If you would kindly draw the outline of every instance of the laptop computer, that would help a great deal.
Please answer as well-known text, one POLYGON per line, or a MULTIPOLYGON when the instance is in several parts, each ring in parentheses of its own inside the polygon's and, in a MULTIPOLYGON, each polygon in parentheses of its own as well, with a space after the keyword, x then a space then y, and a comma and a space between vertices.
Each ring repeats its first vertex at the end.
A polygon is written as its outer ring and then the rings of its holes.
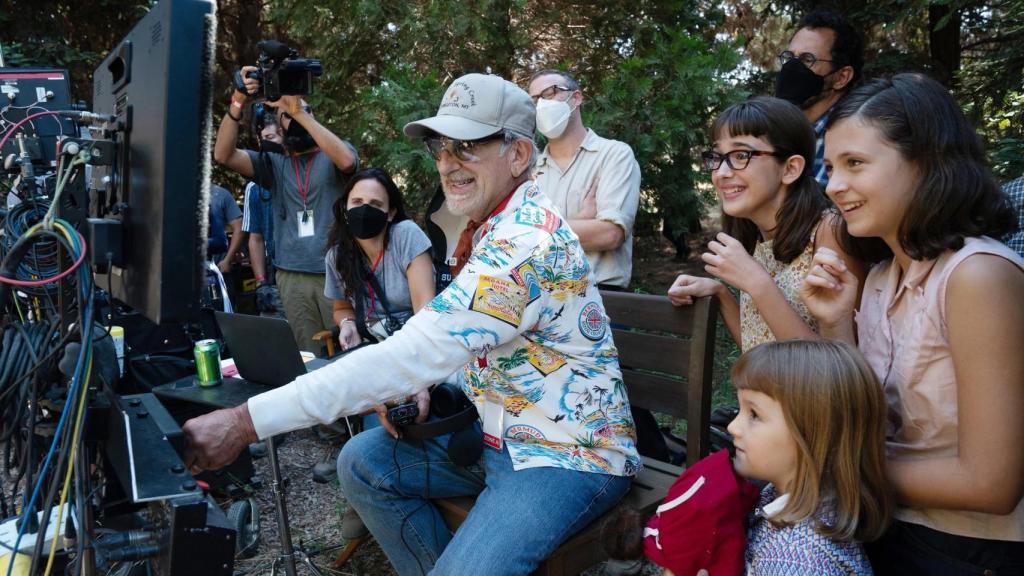
MULTIPOLYGON (((273 387, 284 385, 307 372, 307 365, 303 360, 288 322, 284 319, 241 314, 226 313, 217 311, 215 317, 225 343, 234 360, 240 376, 247 381, 273 387)), ((324 361, 315 359, 309 362, 308 369, 316 369, 328 363, 324 361)))
POLYGON ((225 377, 222 385, 210 387, 198 386, 193 375, 156 386, 152 392, 162 399, 191 402, 216 408, 230 408, 244 403, 251 397, 289 383, 302 374, 328 364, 332 361, 317 358, 304 363, 287 321, 282 319, 219 312, 215 312, 216 321, 226 344, 233 358, 240 377, 225 377))

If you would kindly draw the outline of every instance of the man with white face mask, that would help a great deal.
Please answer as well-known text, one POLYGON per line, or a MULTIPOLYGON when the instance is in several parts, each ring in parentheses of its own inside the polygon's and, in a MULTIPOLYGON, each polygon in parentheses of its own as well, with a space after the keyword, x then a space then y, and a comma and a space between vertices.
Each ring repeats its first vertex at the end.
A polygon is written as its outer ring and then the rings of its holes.
POLYGON ((604 138, 583 125, 580 109, 584 99, 576 80, 566 72, 548 69, 537 72, 530 80, 528 91, 537 108, 537 128, 549 141, 539 158, 534 177, 540 189, 550 197, 579 238, 591 266, 590 280, 602 289, 625 290, 631 280, 633 226, 639 202, 640 170, 631 148, 625 143, 604 138))

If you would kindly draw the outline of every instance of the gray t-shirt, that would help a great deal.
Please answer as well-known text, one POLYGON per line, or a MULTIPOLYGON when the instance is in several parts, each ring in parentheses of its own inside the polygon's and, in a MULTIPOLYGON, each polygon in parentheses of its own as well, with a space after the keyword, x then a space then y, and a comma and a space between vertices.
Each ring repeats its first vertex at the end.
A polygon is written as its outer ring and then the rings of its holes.
MULTIPOLYGON (((321 151, 296 157, 271 152, 262 154, 266 159, 266 163, 260 164, 261 152, 249 150, 249 155, 254 167, 254 182, 270 191, 272 199, 272 210, 275 253, 275 267, 294 272, 325 273, 323 256, 329 231, 333 222, 332 205, 339 198, 347 176, 338 170, 327 155, 321 151), (300 235, 301 214, 304 209, 312 211, 312 233, 300 235), (301 180, 304 189, 308 181, 308 193, 304 202, 298 185, 301 180)), ((355 155, 355 149, 347 143, 352 150, 355 155)))
POLYGON ((233 197, 226 189, 217 185, 211 185, 210 190, 209 221, 209 227, 207 250, 209 255, 216 255, 225 253, 229 245, 229 241, 225 229, 226 224, 242 217, 242 213, 233 197))
MULTIPOLYGON (((374 273, 380 286, 387 296, 388 308, 394 318, 404 323, 413 313, 411 297, 406 272, 413 259, 431 248, 430 241, 424 232, 411 220, 404 220, 391 227, 387 248, 380 264, 374 273)), ((327 298, 335 300, 345 299, 345 285, 335 266, 335 247, 327 252, 324 259, 327 275, 324 292, 327 298)), ((385 314, 383 307, 377 301, 371 310, 369 299, 365 298, 363 308, 366 312, 368 324, 383 318, 385 314)))

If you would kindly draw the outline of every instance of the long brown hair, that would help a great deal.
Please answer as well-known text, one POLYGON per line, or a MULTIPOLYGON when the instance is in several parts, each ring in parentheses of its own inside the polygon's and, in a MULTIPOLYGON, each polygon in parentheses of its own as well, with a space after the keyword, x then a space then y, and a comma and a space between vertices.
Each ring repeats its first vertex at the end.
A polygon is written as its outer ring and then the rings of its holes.
MULTIPOLYGON (((777 151, 776 161, 782 162, 789 156, 798 155, 804 158, 804 170, 793 183, 789 184, 785 197, 776 214, 776 228, 772 246, 775 259, 785 263, 791 262, 805 250, 829 203, 813 175, 816 143, 812 127, 800 109, 788 102, 774 97, 761 96, 730 106, 716 119, 712 127, 712 140, 726 134, 733 137, 750 136, 766 140, 777 151)), ((757 226, 749 219, 732 217, 722 212, 722 230, 742 243, 749 253, 753 253, 761 234, 757 226)))
POLYGON ((832 539, 870 541, 882 535, 892 514, 893 498, 885 477, 885 444, 886 406, 881 386, 872 370, 858 350, 844 343, 826 340, 791 340, 762 344, 744 353, 732 368, 732 379, 737 389, 761 392, 778 401, 797 446, 797 469, 788 501, 781 511, 770 519, 774 523, 790 526, 811 518, 820 534, 832 539), (818 511, 826 500, 834 506, 835 517, 819 518, 818 511))
POLYGON ((384 245, 385 251, 389 242, 391 231, 395 225, 408 218, 405 211, 403 195, 387 172, 379 168, 370 168, 352 175, 347 182, 340 197, 336 200, 332 208, 334 220, 329 232, 325 253, 335 248, 335 267, 345 286, 345 296, 352 299, 358 293, 363 281, 370 273, 370 263, 348 228, 346 215, 348 198, 353 188, 359 181, 370 179, 377 181, 386 190, 390 210, 395 213, 385 232, 384 245))

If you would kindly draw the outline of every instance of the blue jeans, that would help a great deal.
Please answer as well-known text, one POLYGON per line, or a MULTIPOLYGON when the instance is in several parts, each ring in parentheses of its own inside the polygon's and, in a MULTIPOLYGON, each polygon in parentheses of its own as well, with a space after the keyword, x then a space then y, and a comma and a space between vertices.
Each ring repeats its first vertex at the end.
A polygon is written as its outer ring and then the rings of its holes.
POLYGON ((447 435, 420 444, 392 439, 383 428, 373 428, 355 436, 344 446, 338 457, 338 475, 344 493, 401 576, 422 574, 443 575, 485 574, 490 575, 524 575, 533 572, 562 542, 615 505, 629 489, 631 478, 545 467, 514 471, 509 453, 485 447, 478 464, 467 468, 454 465, 446 455, 447 435), (476 504, 454 536, 450 533, 439 511, 425 496, 432 498, 477 496, 476 504))

